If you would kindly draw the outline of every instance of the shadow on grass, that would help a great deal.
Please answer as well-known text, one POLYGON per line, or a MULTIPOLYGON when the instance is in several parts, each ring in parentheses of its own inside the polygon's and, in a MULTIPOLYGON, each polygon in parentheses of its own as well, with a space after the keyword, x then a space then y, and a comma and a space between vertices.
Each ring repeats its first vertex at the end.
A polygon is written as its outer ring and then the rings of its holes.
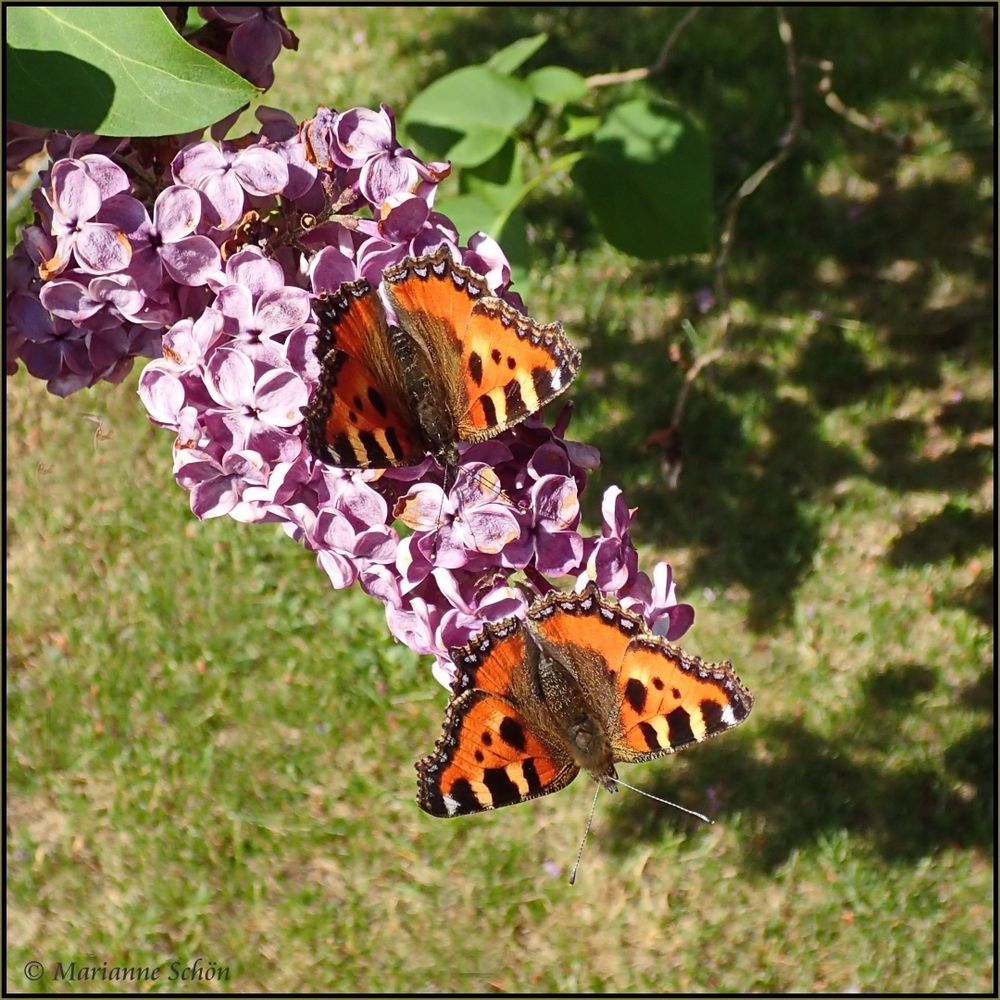
MULTIPOLYGON (((991 448, 968 442, 935 459, 922 454, 930 421, 883 420, 868 432, 873 468, 824 439, 821 423, 832 410, 942 387, 944 362, 992 365, 990 232, 981 187, 992 175, 991 126, 981 119, 989 94, 944 99, 933 81, 959 64, 981 64, 987 56, 974 10, 879 11, 879 27, 862 12, 820 7, 791 11, 801 56, 833 59, 837 89, 850 101, 897 104, 914 129, 930 124, 967 156, 967 174, 925 180, 919 170, 901 187, 900 153, 890 142, 855 129, 826 108, 812 86, 805 89, 805 132, 791 159, 742 207, 730 281, 732 294, 757 320, 732 329, 733 355, 701 377, 689 399, 679 440, 683 465, 678 489, 668 491, 660 457, 646 443, 669 424, 683 377, 666 350, 680 325, 673 319, 656 339, 635 342, 609 303, 574 331, 590 342, 573 396, 604 462, 584 501, 585 517, 597 524, 603 486, 616 481, 641 513, 634 527, 636 540, 665 551, 682 544, 697 553, 684 582, 689 587, 741 585, 749 594, 748 625, 763 632, 788 615, 799 585, 813 566, 830 489, 842 477, 867 475, 892 490, 974 491, 990 476, 991 448), (784 344, 767 325, 767 317, 809 317, 798 344, 784 344), (816 179, 827 169, 861 178, 859 190, 822 191, 816 179), (889 58, 878 41, 888 30, 897 41, 889 58)), ((787 118, 787 82, 772 10, 704 11, 688 28, 672 58, 669 72, 644 86, 698 112, 712 148, 719 207, 748 173, 769 156, 787 118)), ((623 14, 568 8, 518 7, 483 10, 439 30, 429 42, 447 55, 450 69, 483 59, 518 38, 545 30, 550 40, 523 70, 563 63, 584 74, 649 64, 683 11, 631 7, 623 14)), ((582 255, 601 242, 576 193, 570 190, 527 204, 537 245, 552 257, 582 255)), ((694 292, 711 281, 710 268, 693 261, 634 263, 624 294, 682 294, 697 326, 694 292)), ((912 544, 902 539, 889 558, 895 566, 938 560, 943 545, 959 557, 977 547, 985 527, 977 514, 947 520, 950 541, 922 548, 938 526, 917 527, 912 544)), ((970 398, 938 413, 940 426, 971 433, 992 424, 992 404, 970 398)), ((594 100, 619 101, 627 91, 606 87, 594 100)), ((816 70, 804 61, 803 72, 811 85, 816 70)), ((918 149, 911 162, 932 154, 918 149)))
POLYGON ((995 539, 995 521, 992 511, 973 511, 950 502, 941 512, 922 521, 916 526, 899 537, 891 547, 888 557, 890 564, 896 566, 919 565, 953 559, 964 559, 985 548, 993 546, 995 539))
MULTIPOLYGON (((907 861, 951 847, 990 848, 994 841, 996 759, 992 719, 974 725, 933 760, 893 763, 886 756, 905 748, 900 729, 916 700, 934 689, 936 670, 923 664, 894 664, 871 676, 862 684, 860 708, 846 716, 840 731, 824 736, 800 721, 766 721, 751 734, 760 751, 754 756, 736 742, 717 741, 683 756, 683 768, 643 787, 652 793, 700 809, 707 793, 721 822, 728 812, 739 812, 750 818, 748 825, 758 831, 746 848, 749 862, 766 871, 780 865, 796 850, 807 848, 827 833, 844 829, 862 838, 886 859, 907 861)), ((693 830, 696 823, 676 811, 635 796, 619 798, 611 815, 611 849, 625 851, 638 839, 659 839, 663 828, 693 830)), ((992 714, 993 668, 960 695, 962 704, 992 714)))

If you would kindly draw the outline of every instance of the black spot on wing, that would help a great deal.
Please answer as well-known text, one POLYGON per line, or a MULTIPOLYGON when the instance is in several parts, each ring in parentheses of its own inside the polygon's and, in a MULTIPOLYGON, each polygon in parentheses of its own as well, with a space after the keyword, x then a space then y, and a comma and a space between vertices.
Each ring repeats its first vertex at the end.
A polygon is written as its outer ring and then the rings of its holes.
POLYGON ((502 740, 517 751, 523 752, 526 745, 526 739, 524 730, 522 725, 514 719, 506 716, 499 725, 499 734, 502 740))
POLYGON ((690 724, 690 715, 685 709, 678 707, 666 716, 669 729, 669 739, 671 747, 678 748, 690 744, 696 740, 690 724))
POLYGON ((533 758, 526 758, 522 763, 522 773, 528 785, 530 794, 537 794, 541 789, 542 785, 533 758))
POLYGON ((493 807, 510 804, 520 801, 522 797, 517 786, 509 777, 504 767, 486 768, 483 775, 483 783, 491 794, 493 807))
POLYGON ((543 367, 536 367, 531 370, 531 375, 536 397, 540 400, 547 399, 552 390, 552 376, 550 371, 543 367))
POLYGON ((502 354, 498 349, 494 348, 491 352, 491 358, 495 364, 499 364, 502 358, 502 354))
POLYGON ((480 398, 487 426, 493 427, 498 423, 495 405, 490 397, 485 395, 480 398))
POLYGON ((477 385, 482 385, 483 369, 482 358, 478 353, 474 352, 470 355, 469 364, 470 374, 477 385))
POLYGON ((386 457, 384 450, 372 432, 366 430, 359 433, 359 439, 365 451, 369 463, 374 463, 386 457))
POLYGON ((647 690, 644 684, 635 678, 631 678, 626 684, 625 689, 625 697, 632 709, 638 713, 642 711, 645 706, 647 694, 647 690))
POLYGON ((360 457, 355 454, 353 446, 350 440, 346 434, 339 434, 330 445, 329 449, 334 455, 339 463, 344 464, 349 460, 357 461, 360 457))
POLYGON ((642 734, 647 746, 651 750, 656 750, 661 748, 655 728, 650 724, 646 722, 641 722, 638 727, 642 734))
POLYGON ((523 399, 519 380, 515 378, 508 382, 504 387, 504 392, 506 407, 506 417, 509 422, 528 413, 528 408, 523 399))
MULTIPOLYGON (((376 411, 384 418, 387 414, 387 407, 381 395, 375 387, 370 386, 367 392, 367 396, 369 401, 376 411)), ((358 409, 362 409, 359 405, 358 409)))
POLYGON ((706 699, 701 702, 700 707, 706 726, 707 733, 710 734, 717 732, 725 727, 722 718, 722 705, 715 701, 706 699))
POLYGON ((455 814, 459 814, 479 811, 483 808, 467 779, 459 777, 444 794, 457 802, 457 808, 455 814))
POLYGON ((403 457, 403 451, 394 428, 391 426, 385 429, 385 435, 386 441, 393 454, 387 457, 394 459, 399 459, 403 457))

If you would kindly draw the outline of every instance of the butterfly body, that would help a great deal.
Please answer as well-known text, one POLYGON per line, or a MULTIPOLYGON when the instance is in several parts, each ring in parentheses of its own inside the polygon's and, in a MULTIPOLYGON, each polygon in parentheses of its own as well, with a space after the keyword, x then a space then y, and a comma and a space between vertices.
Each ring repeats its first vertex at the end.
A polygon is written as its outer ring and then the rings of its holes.
POLYGON ((386 302, 366 279, 355 280, 316 300, 320 331, 316 353, 322 365, 321 381, 306 411, 308 443, 313 454, 330 465, 379 469, 418 463, 429 453, 444 467, 457 465, 460 442, 483 441, 520 422, 568 387, 581 359, 557 323, 541 325, 492 294, 483 278, 453 261, 447 245, 430 254, 402 261, 385 269, 381 278, 386 302))
POLYGON ((442 735, 433 753, 418 762, 418 804, 434 816, 452 816, 473 813, 524 801, 562 789, 584 769, 605 788, 615 790, 616 763, 645 761, 677 751, 736 726, 749 714, 753 699, 727 663, 709 665, 650 632, 641 618, 627 611, 591 584, 580 594, 553 594, 532 606, 523 622, 514 617, 488 626, 467 645, 451 651, 457 670, 442 735))

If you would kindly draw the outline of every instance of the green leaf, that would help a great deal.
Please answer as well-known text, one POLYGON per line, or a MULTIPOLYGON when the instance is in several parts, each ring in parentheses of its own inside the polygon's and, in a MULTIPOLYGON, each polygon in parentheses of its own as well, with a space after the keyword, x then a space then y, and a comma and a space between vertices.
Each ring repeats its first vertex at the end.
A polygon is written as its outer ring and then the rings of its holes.
POLYGON ((493 237, 501 246, 512 268, 513 278, 522 290, 529 273, 528 265, 530 256, 526 220, 519 210, 500 212, 484 198, 477 194, 463 194, 458 196, 436 199, 435 210, 443 213, 456 225, 462 243, 466 243, 473 234, 481 231, 493 237))
POLYGON ((711 219, 711 183, 707 145, 699 127, 680 110, 664 101, 639 99, 615 107, 595 134, 593 148, 573 168, 572 177, 581 187, 605 237, 617 248, 644 259, 661 259, 672 256, 702 252, 708 249, 711 219))
POLYGON ((27 125, 92 132, 112 136, 148 136, 171 135, 197 130, 224 118, 259 93, 257 88, 183 40, 158 7, 12 6, 7 10, 6 69, 8 116, 27 125))
POLYGON ((463 136, 453 145, 448 149, 447 158, 453 161, 456 165, 464 167, 474 167, 488 160, 496 154, 508 140, 509 135, 506 131, 484 128, 469 132, 463 136))
POLYGON ((565 123, 563 131, 563 138, 568 141, 575 141, 593 134, 599 127, 602 121, 601 117, 596 115, 584 115, 568 113, 565 117, 565 123))
POLYGON ((461 242, 466 243, 471 235, 478 231, 486 232, 495 238, 494 226, 498 215, 497 211, 488 201, 477 194, 462 194, 452 197, 438 197, 435 201, 435 211, 441 212, 451 220, 458 230, 461 242))
POLYGON ((520 39, 493 54, 484 65, 501 74, 510 75, 539 50, 549 38, 545 32, 536 35, 520 39))
POLYGON ((519 201, 523 193, 525 183, 521 145, 510 137, 494 156, 476 167, 462 171, 459 179, 461 192, 477 195, 500 212, 506 212, 519 201))
POLYGON ((561 104, 582 99, 589 92, 585 78, 569 69, 559 66, 546 66, 534 71, 526 77, 526 82, 539 102, 550 105, 561 104))
POLYGON ((403 118, 406 131, 435 156, 448 158, 467 166, 484 162, 497 152, 514 129, 526 119, 533 105, 531 92, 524 83, 482 66, 472 66, 455 71, 436 81, 414 99, 403 118))

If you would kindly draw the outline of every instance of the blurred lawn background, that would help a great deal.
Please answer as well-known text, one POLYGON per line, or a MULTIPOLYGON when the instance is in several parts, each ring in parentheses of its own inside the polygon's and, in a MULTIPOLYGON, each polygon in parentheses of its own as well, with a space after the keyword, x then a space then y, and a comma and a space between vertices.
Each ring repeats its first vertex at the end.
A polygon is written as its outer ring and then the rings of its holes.
MULTIPOLYGON (((698 313, 696 292, 712 283, 709 258, 642 264, 604 246, 570 189, 552 181, 528 205, 534 264, 525 300, 539 320, 561 319, 584 354, 570 436, 598 445, 605 462, 589 483, 587 515, 595 528, 604 487, 623 485, 646 564, 667 557, 698 618, 683 645, 709 659, 731 658, 758 701, 747 724, 718 742, 622 774, 645 789, 717 815, 711 828, 632 793, 602 798, 576 887, 566 884, 593 791, 587 779, 552 797, 470 820, 435 821, 416 808, 413 761, 434 746, 447 698, 424 661, 389 640, 380 606, 359 592, 333 592, 312 558, 272 526, 196 521, 170 475, 171 436, 148 425, 131 379, 58 400, 22 372, 7 382, 7 844, 8 990, 78 991, 80 986, 24 979, 25 961, 145 966, 202 960, 229 967, 231 979, 186 987, 246 991, 833 991, 965 992, 994 990, 993 840, 995 834, 993 156, 992 13, 971 7, 799 7, 790 12, 801 58, 834 60, 834 87, 845 101, 916 143, 910 155, 831 112, 814 92, 819 72, 803 65, 805 130, 790 159, 742 208, 731 266, 734 319, 725 356, 696 382, 685 413, 683 474, 672 492, 646 439, 669 422, 682 377, 668 351, 685 343, 683 319, 708 332, 716 317, 698 313)), ((684 10, 674 8, 285 8, 301 49, 280 55, 268 103, 307 117, 317 106, 404 105, 428 82, 528 34, 551 33, 535 64, 563 63, 585 74, 649 65, 684 10)), ((645 86, 679 103, 703 123, 712 145, 717 206, 771 153, 788 117, 788 83, 771 9, 704 9, 679 40, 666 73, 645 86)))

